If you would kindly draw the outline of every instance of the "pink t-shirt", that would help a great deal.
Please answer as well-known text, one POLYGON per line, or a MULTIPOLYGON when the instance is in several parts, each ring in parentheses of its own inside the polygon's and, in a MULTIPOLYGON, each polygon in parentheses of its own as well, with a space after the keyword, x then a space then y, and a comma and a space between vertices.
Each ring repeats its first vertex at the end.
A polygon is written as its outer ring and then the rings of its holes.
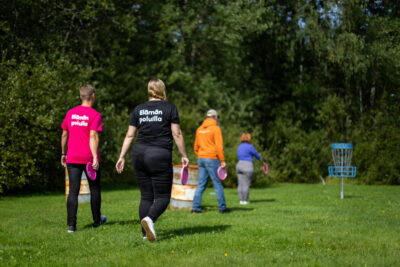
MULTIPOLYGON (((102 121, 101 114, 94 109, 90 107, 81 106, 77 106, 77 107, 70 109, 67 113, 62 124, 61 129, 68 131, 68 148, 66 160, 66 163, 70 163, 85 164, 88 162, 92 162, 93 159, 89 144, 90 142, 90 130, 94 130, 100 132, 102 131, 102 121)), ((100 153, 98 150, 98 159, 100 162, 100 153)))

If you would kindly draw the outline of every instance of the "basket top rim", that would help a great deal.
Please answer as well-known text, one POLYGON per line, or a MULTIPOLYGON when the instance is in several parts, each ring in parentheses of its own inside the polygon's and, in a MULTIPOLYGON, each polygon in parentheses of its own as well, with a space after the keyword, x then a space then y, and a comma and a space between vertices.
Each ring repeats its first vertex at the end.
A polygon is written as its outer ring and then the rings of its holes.
POLYGON ((332 143, 331 146, 332 149, 352 149, 353 147, 352 143, 332 143))

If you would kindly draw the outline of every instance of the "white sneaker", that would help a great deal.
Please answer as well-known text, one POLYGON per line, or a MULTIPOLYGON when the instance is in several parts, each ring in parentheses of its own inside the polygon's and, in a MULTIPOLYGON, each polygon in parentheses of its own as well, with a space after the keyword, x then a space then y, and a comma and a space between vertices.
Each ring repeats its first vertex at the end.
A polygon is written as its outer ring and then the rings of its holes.
POLYGON ((243 204, 246 205, 250 203, 249 201, 243 201, 243 204))
POLYGON ((152 220, 152 219, 147 216, 141 220, 141 224, 146 232, 146 236, 147 238, 150 242, 154 242, 156 239, 156 234, 154 228, 154 224, 152 220))
POLYGON ((244 201, 240 201, 240 204, 243 205, 244 203, 244 201))

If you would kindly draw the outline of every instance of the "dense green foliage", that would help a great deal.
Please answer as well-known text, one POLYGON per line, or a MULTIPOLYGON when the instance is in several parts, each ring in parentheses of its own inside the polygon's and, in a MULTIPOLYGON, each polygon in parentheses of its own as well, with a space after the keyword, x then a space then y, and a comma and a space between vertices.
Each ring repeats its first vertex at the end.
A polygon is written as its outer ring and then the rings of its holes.
MULTIPOLYGON (((210 1, 142 1, 107 0, 73 1, 48 1, 14 0, 0 5, 0 46, 2 51, 0 65, 1 92, 0 131, 0 192, 28 188, 47 188, 62 185, 62 171, 59 162, 59 141, 61 120, 68 109, 79 104, 78 87, 85 83, 94 84, 98 90, 96 107, 104 116, 104 132, 101 136, 101 143, 104 177, 110 181, 118 179, 113 168, 126 130, 130 113, 137 104, 146 101, 146 84, 149 79, 158 76, 166 82, 169 101, 177 105, 191 163, 197 161, 191 149, 195 130, 204 118, 207 109, 213 108, 220 111, 230 178, 226 183, 233 186, 236 182, 234 169, 240 134, 244 131, 251 131, 256 146, 270 164, 271 177, 258 180, 260 185, 269 183, 273 180, 295 182, 314 182, 327 175, 327 167, 331 162, 329 143, 335 142, 352 142, 355 147, 353 162, 358 168, 358 181, 371 184, 400 184, 400 125, 399 120, 400 94, 400 10, 397 1, 377 1, 355 0, 350 1, 320 0, 210 1)), ((123 179, 133 181, 132 171, 127 171, 123 179)), ((174 153, 174 162, 179 163, 178 153, 174 153)))
POLYGON ((400 238, 398 231, 400 211, 399 186, 383 186, 345 185, 345 199, 340 199, 340 185, 277 184, 268 188, 250 189, 250 205, 240 206, 236 189, 225 189, 227 203, 233 212, 229 214, 218 214, 217 202, 211 188, 206 191, 202 200, 206 211, 201 214, 192 214, 188 211, 167 210, 155 224, 158 241, 152 243, 142 240, 138 214, 140 191, 134 187, 102 192, 102 210, 108 217, 108 223, 96 229, 92 228, 90 204, 79 204, 77 231, 71 235, 67 233, 65 206, 65 196, 60 194, 18 197, 2 197, 0 207, 0 266, 276 266, 398 266, 400 259, 400 238))

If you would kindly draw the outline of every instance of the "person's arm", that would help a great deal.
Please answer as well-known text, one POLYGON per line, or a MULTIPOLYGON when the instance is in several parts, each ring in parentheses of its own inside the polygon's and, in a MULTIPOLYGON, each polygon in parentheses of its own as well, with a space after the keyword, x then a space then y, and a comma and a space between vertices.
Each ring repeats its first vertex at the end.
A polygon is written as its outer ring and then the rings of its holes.
POLYGON ((179 124, 171 123, 171 129, 174 140, 182 157, 181 159, 183 166, 187 166, 189 164, 189 160, 187 157, 185 149, 184 140, 179 124))
POLYGON ((67 148, 68 136, 68 132, 67 130, 63 130, 61 137, 61 162, 62 166, 67 167, 66 164, 66 156, 67 148))
POLYGON ((225 158, 224 159, 223 142, 222 133, 220 128, 218 126, 216 129, 214 138, 215 138, 216 149, 218 157, 221 162, 221 167, 224 168, 226 167, 225 158))
POLYGON ((98 170, 99 166, 98 157, 99 136, 97 131, 93 130, 90 130, 90 142, 89 144, 93 159, 92 166, 94 170, 98 170))
POLYGON ((195 139, 195 140, 193 148, 196 155, 198 156, 199 147, 198 142, 198 137, 197 132, 196 130, 195 139))
POLYGON ((127 152, 130 147, 132 142, 135 138, 136 133, 137 129, 135 126, 130 125, 127 132, 122 146, 120 155, 118 160, 116 164, 116 169, 119 174, 123 171, 125 162, 125 156, 127 152))
POLYGON ((255 146, 252 146, 253 150, 253 152, 252 152, 255 157, 261 162, 263 166, 266 165, 266 164, 261 156, 254 147, 255 146))
POLYGON ((262 158, 257 151, 254 146, 251 145, 252 149, 252 151, 251 151, 254 157, 262 162, 263 162, 262 159, 262 158))

